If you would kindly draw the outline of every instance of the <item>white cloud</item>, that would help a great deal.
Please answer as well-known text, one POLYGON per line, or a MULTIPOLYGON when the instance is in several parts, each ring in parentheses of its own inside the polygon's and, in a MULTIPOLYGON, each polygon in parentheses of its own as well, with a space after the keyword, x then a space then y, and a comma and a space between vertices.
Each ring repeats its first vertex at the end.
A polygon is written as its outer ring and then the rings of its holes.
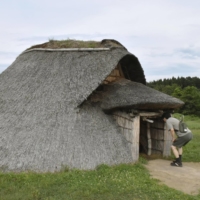
POLYGON ((45 0, 41 1, 37 0, 8 0, 1 3, 0 12, 0 18, 5 20, 0 21, 1 30, 0 35, 0 72, 13 62, 16 56, 29 47, 36 44, 46 42, 50 39, 68 39, 66 38, 85 40, 101 40, 105 38, 112 38, 117 40, 121 43, 131 52, 138 57, 144 69, 145 74, 148 80, 158 77, 172 76, 180 73, 180 68, 191 68, 190 72, 183 70, 182 76, 199 76, 199 59, 200 42, 199 38, 200 32, 200 2, 197 0, 179 0, 175 1, 169 0, 154 0, 150 1, 144 0, 139 1, 133 0, 93 0, 76 0, 72 1, 66 0, 49 1, 45 0), (164 70, 171 68, 172 73, 168 73, 164 70))

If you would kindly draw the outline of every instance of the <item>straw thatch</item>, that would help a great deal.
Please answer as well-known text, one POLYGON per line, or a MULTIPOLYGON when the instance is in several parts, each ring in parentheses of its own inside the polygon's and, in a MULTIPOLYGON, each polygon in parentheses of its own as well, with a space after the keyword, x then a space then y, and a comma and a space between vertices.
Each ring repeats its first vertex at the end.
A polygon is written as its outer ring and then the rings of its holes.
MULTIPOLYGON (((137 60, 135 56, 126 51, 126 49, 121 47, 108 50, 79 51, 47 50, 34 50, 22 53, 9 68, 0 75, 0 142, 0 165, 4 170, 11 171, 22 171, 26 170, 43 171, 53 171, 60 170, 62 166, 73 167, 83 169, 91 169, 102 163, 113 164, 124 162, 131 162, 132 158, 128 146, 112 118, 105 115, 99 106, 86 102, 79 111, 77 107, 84 102, 87 98, 111 72, 125 55, 131 55, 137 60)), ((144 80, 144 74, 141 75, 144 80)))
POLYGON ((140 83, 135 82, 124 79, 123 79, 116 82, 110 84, 105 87, 104 97, 102 101, 101 107, 106 111, 116 110, 118 108, 131 108, 139 110, 158 110, 173 109, 178 108, 184 104, 185 103, 178 99, 165 94, 153 89, 146 86, 140 83))
MULTIPOLYGON (((98 165, 104 163, 111 165, 121 163, 128 163, 133 161, 129 147, 125 138, 121 133, 119 128, 111 115, 105 114, 101 107, 107 109, 112 109, 112 102, 115 107, 121 106, 115 101, 111 101, 109 97, 114 96, 119 97, 111 88, 111 96, 107 96, 104 102, 100 101, 91 101, 93 96, 95 96, 95 92, 116 66, 120 65, 126 79, 146 84, 143 70, 137 58, 126 50, 122 45, 113 40, 105 40, 100 44, 104 46, 87 49, 78 46, 74 47, 68 46, 68 49, 52 49, 52 46, 36 46, 22 53, 7 70, 0 74, 0 168, 5 171, 22 171, 29 170, 45 172, 49 171, 53 172, 61 169, 65 166, 82 169, 93 169, 98 165)), ((122 106, 126 106, 121 97, 122 106)), ((128 88, 133 86, 128 83, 128 88)), ((128 106, 131 105, 129 98, 128 106)), ((132 95, 134 92, 128 92, 132 95)))
POLYGON ((27 50, 34 49, 42 48, 45 49, 60 49, 65 48, 63 49, 74 48, 72 49, 81 48, 117 48, 115 47, 120 48, 126 49, 122 44, 115 40, 111 39, 105 39, 100 42, 98 41, 87 41, 73 40, 70 39, 66 40, 51 40, 48 42, 41 44, 35 45, 27 49, 27 50))

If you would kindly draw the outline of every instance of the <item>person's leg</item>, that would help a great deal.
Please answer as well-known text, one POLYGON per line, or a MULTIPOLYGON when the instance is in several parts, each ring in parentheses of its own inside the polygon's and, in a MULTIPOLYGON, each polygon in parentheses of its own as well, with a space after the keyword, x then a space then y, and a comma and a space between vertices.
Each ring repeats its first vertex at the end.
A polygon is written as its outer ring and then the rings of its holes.
POLYGON ((179 153, 176 147, 172 145, 171 148, 173 153, 175 157, 175 158, 179 158, 179 153))
POLYGON ((182 148, 183 144, 184 146, 185 141, 184 137, 179 137, 173 142, 172 146, 172 150, 176 158, 175 162, 176 160, 177 162, 177 158, 179 158, 178 161, 181 162, 183 149, 182 148))
POLYGON ((182 162, 182 158, 183 150, 182 146, 185 146, 192 138, 192 133, 188 133, 188 134, 180 138, 178 138, 178 143, 175 144, 177 145, 178 144, 179 147, 178 148, 179 157, 181 164, 182 162))
POLYGON ((183 151, 182 147, 178 148, 179 155, 182 155, 183 151))
POLYGON ((172 166, 182 167, 182 164, 179 156, 179 152, 176 147, 172 145, 171 148, 174 155, 176 159, 176 160, 171 163, 171 167, 172 166))
POLYGON ((181 147, 182 148, 178 148, 178 150, 180 162, 182 162, 182 158, 183 148, 181 147))
POLYGON ((185 146, 192 138, 192 133, 190 133, 186 134, 186 135, 182 137, 178 137, 173 143, 171 147, 174 155, 176 158, 177 159, 170 164, 173 166, 178 166, 174 163, 178 163, 179 164, 177 165, 182 167, 182 158, 183 150, 182 146, 185 146))

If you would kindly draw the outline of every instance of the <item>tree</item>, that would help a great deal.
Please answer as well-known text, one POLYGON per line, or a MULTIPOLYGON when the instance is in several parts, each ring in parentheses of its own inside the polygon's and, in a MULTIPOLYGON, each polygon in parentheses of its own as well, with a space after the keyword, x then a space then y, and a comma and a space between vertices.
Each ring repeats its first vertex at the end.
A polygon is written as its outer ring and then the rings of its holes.
POLYGON ((184 114, 191 114, 200 115, 200 92, 196 87, 192 86, 186 86, 182 91, 180 87, 175 89, 174 93, 171 95, 178 98, 185 102, 184 106, 179 110, 184 114))
POLYGON ((154 81, 146 84, 148 85, 148 86, 167 94, 175 97, 185 102, 184 106, 177 111, 186 114, 192 114, 199 115, 200 117, 200 78, 196 77, 185 77, 187 78, 181 77, 177 77, 179 78, 172 77, 172 79, 159 79, 158 81, 154 81))

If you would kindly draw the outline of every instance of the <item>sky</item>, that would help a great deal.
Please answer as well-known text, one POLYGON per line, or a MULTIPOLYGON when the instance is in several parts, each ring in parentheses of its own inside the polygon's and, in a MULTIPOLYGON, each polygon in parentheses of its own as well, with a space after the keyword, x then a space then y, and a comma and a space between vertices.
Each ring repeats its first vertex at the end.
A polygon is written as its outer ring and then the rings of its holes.
POLYGON ((103 39, 114 39, 118 41, 127 48, 129 52, 133 54, 139 59, 145 74, 147 82, 160 79, 176 77, 200 77, 200 0, 115 0, 19 0, 0 0, 0 73, 7 69, 14 61, 18 55, 26 49, 34 45, 47 42, 51 39, 60 40, 72 39, 81 40, 91 40, 100 41, 103 39))

